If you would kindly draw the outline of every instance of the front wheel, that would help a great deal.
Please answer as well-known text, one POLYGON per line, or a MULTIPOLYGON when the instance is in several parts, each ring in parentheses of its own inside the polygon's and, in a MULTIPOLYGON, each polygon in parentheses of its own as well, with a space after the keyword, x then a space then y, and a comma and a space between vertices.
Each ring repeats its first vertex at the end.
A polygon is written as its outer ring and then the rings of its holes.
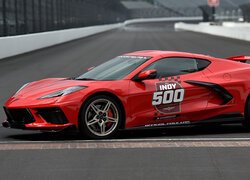
POLYGON ((79 122, 79 127, 80 133, 87 136, 91 138, 98 139, 108 138, 115 135, 117 132, 121 124, 122 120, 122 113, 121 109, 119 105, 115 100, 114 98, 104 95, 97 95, 87 100, 82 109, 80 113, 79 122))

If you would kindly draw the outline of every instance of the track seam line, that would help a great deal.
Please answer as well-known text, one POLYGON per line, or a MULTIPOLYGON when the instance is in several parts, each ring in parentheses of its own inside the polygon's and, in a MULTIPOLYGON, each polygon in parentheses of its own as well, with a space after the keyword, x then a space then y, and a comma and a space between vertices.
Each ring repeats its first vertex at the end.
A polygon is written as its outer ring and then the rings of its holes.
POLYGON ((1 144, 0 147, 0 151, 9 150, 13 150, 11 151, 18 150, 54 150, 63 149, 67 150, 72 149, 138 149, 165 148, 218 148, 237 148, 250 147, 250 141, 217 141, 213 142, 209 141, 205 142, 206 141, 200 142, 189 142, 184 142, 138 142, 131 142, 123 143, 119 142, 113 143, 104 143, 106 142, 98 143, 58 143, 50 144, 52 143, 30 144, 1 144))
POLYGON ((66 143, 113 143, 122 142, 120 143, 141 142, 145 143, 148 142, 191 142, 202 141, 200 142, 208 141, 212 142, 217 141, 250 141, 250 138, 183 138, 179 139, 171 138, 164 138, 162 139, 159 138, 155 139, 121 139, 103 140, 73 140, 67 141, 69 140, 63 141, 0 141, 0 144, 40 144, 47 143, 45 144, 66 143))

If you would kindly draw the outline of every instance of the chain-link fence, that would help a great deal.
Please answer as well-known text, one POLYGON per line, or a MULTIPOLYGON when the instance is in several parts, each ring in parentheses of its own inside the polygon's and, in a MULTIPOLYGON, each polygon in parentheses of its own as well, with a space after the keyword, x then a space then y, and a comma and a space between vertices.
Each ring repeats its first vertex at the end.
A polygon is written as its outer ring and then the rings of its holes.
POLYGON ((24 34, 48 31, 72 28, 103 24, 113 23, 123 21, 127 18, 127 12, 125 8, 121 5, 119 1, 115 0, 0 0, 0 36, 4 36, 24 34))

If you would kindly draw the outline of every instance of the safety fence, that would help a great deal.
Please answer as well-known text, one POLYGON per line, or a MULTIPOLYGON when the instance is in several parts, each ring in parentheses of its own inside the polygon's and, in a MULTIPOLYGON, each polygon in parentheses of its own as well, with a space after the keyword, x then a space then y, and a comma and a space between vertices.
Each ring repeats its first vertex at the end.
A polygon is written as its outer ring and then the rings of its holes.
POLYGON ((26 34, 40 32, 57 30, 82 27, 95 25, 106 24, 114 23, 123 21, 128 18, 127 12, 125 8, 120 4, 120 1, 114 0, 0 0, 0 36, 4 36, 26 34))

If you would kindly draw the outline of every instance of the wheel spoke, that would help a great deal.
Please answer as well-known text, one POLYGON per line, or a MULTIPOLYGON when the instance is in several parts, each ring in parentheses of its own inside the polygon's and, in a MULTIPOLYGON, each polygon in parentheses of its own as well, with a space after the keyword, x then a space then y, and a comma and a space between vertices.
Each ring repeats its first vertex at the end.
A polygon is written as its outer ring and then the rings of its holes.
POLYGON ((107 106, 105 106, 103 111, 108 112, 109 108, 110 108, 111 102, 109 100, 106 105, 107 106))
POLYGON ((106 127, 106 124, 104 122, 100 124, 100 130, 101 134, 105 134, 106 130, 105 131, 106 127))
POLYGON ((99 120, 94 117, 93 119, 87 122, 88 127, 89 126, 94 124, 98 122, 99 120))
POLYGON ((117 118, 109 117, 108 118, 108 122, 113 122, 114 123, 118 121, 118 119, 117 118))
POLYGON ((114 102, 108 98, 100 98, 92 101, 88 106, 85 112, 84 119, 86 127, 87 125, 87 130, 92 134, 98 137, 105 137, 109 135, 110 134, 114 133, 118 127, 119 117, 119 113, 118 108, 114 102))
POLYGON ((89 106, 93 109, 96 114, 98 114, 99 110, 100 111, 98 107, 93 104, 92 104, 89 106))

